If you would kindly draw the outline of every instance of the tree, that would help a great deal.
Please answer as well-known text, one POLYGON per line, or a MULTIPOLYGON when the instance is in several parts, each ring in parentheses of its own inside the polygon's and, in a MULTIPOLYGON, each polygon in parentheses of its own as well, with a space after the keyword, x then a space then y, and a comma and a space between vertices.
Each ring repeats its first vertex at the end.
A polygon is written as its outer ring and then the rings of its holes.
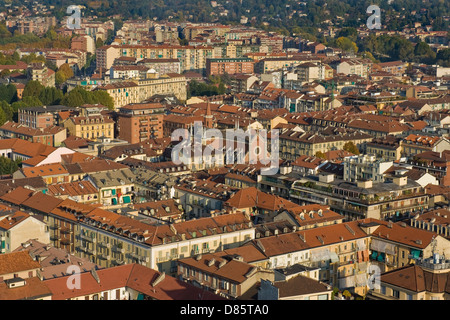
POLYGON ((97 38, 95 44, 96 44, 96 48, 99 48, 103 46, 104 45, 104 41, 100 38, 97 38))
POLYGON ((84 104, 84 100, 82 94, 74 89, 65 95, 61 102, 61 104, 71 107, 78 107, 84 104))
POLYGON ((98 90, 100 91, 94 91, 93 94, 97 102, 95 102, 103 105, 107 107, 111 110, 114 110, 114 101, 112 97, 106 91, 102 91, 98 90))
POLYGON ((39 97, 39 96, 41 92, 45 88, 40 82, 35 80, 30 80, 26 85, 23 92, 23 97, 39 97))
POLYGON ((13 116, 14 112, 10 104, 9 104, 5 101, 0 101, 0 107, 2 110, 5 116, 5 122, 7 121, 11 121, 13 120, 13 116))
POLYGON ((20 163, 21 165, 21 160, 12 160, 3 156, 1 156, 0 159, 0 174, 3 175, 12 174, 16 171, 18 170, 20 163))
POLYGON ((62 71, 57 71, 55 74, 55 85, 59 87, 60 86, 64 83, 67 79, 62 71))
POLYGON ((319 151, 317 151, 315 155, 316 157, 324 159, 326 158, 326 156, 323 152, 319 151))
POLYGON ((345 37, 339 37, 336 41, 336 43, 337 47, 343 50, 343 51, 357 53, 358 51, 358 47, 355 42, 351 41, 349 38, 345 37))
POLYGON ((347 151, 356 155, 359 155, 360 153, 358 148, 357 147, 353 142, 349 141, 350 142, 345 143, 343 147, 343 150, 347 151))
POLYGON ((0 78, 4 78, 9 76, 11 72, 9 71, 11 70, 6 69, 4 71, 3 69, 0 73, 0 78))
POLYGON ((22 102, 24 102, 27 106, 28 107, 38 107, 43 106, 43 104, 39 99, 37 96, 25 96, 27 97, 23 97, 22 102))
MULTIPOLYGON (((3 112, 3 108, 0 108, 0 126, 1 126, 7 121, 7 117, 4 111, 3 112)), ((1 103, 3 103, 2 101, 1 103)))
POLYGON ((0 85, 0 102, 1 100, 5 101, 10 104, 16 101, 17 101, 17 90, 15 86, 16 85, 10 84, 6 85, 0 85))
POLYGON ((58 105, 62 99, 63 97, 63 92, 60 90, 56 88, 52 87, 49 87, 45 88, 40 92, 39 99, 44 105, 58 105))
POLYGON ((68 79, 72 78, 74 75, 74 73, 71 67, 66 63, 63 63, 58 70, 58 72, 62 72, 65 77, 65 82, 68 79))

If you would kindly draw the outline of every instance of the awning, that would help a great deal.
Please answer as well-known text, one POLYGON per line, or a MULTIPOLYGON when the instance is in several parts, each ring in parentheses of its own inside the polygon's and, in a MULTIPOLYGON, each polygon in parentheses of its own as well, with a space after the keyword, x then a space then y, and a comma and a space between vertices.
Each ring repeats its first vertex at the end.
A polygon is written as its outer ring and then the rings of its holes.
POLYGON ((356 277, 354 276, 350 276, 348 277, 347 277, 339 279, 339 289, 343 290, 342 289, 355 287, 356 279, 356 277))
POLYGON ((386 250, 387 243, 383 241, 381 241, 377 239, 372 239, 370 246, 371 249, 380 252, 385 252, 386 250))
POLYGON ((378 258, 377 256, 377 261, 383 262, 385 259, 385 254, 383 253, 379 253, 378 258))
POLYGON ((131 200, 130 196, 123 196, 123 203, 130 203, 131 201, 131 200))
POLYGON ((412 255, 414 259, 418 259, 420 256, 421 252, 420 250, 412 249, 411 250, 410 254, 412 255))
POLYGON ((112 204, 115 205, 117 204, 117 199, 116 198, 112 198, 112 204))
POLYGON ((377 258, 378 254, 378 252, 377 251, 373 251, 371 255, 371 258, 375 260, 377 258))
POLYGON ((338 255, 334 252, 330 252, 330 259, 332 263, 334 263, 339 261, 338 255))

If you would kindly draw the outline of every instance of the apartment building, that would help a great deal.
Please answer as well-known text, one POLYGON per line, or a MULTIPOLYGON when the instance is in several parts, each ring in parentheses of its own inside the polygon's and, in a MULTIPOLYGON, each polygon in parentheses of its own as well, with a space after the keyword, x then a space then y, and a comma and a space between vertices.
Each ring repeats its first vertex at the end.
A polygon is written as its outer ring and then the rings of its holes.
POLYGON ((205 289, 216 293, 222 296, 234 300, 246 294, 254 285, 263 280, 274 281, 274 275, 273 271, 261 269, 243 261, 242 257, 238 256, 224 255, 222 251, 218 253, 205 254, 178 260, 178 266, 177 275, 185 281, 200 286, 205 289))
POLYGON ((33 217, 25 212, 17 211, 10 207, 0 204, 0 249, 2 254, 11 252, 21 245, 21 244, 30 239, 36 239, 45 243, 49 243, 50 242, 48 230, 45 223, 33 217))
POLYGON ((368 268, 370 236, 366 231, 369 220, 352 221, 303 230, 284 233, 273 236, 263 237, 253 240, 244 246, 253 246, 259 249, 269 260, 267 267, 273 270, 298 265, 319 269, 317 280, 340 289, 350 288, 362 296, 367 291, 367 268, 368 268))
POLYGON ((431 151, 440 153, 446 150, 450 150, 450 142, 447 138, 443 137, 433 136, 427 136, 421 135, 411 134, 406 137, 399 142, 402 148, 402 153, 404 156, 411 157, 421 153, 431 151))
POLYGON ((0 127, 0 135, 2 139, 12 139, 17 138, 36 143, 41 143, 49 146, 56 147, 60 146, 67 137, 67 130, 61 127, 53 125, 43 128, 38 128, 34 129, 21 124, 19 124, 9 121, 8 121, 0 127))
POLYGON ((229 75, 238 74, 252 74, 254 71, 254 61, 249 58, 218 58, 214 59, 209 57, 206 62, 206 76, 215 75, 231 74, 229 75))
POLYGON ((105 71, 110 69, 113 65, 115 60, 120 57, 121 57, 120 52, 117 47, 113 46, 103 46, 101 47, 96 49, 97 68, 105 71))
POLYGON ((262 74, 267 73, 273 71, 284 69, 290 69, 297 66, 307 62, 316 63, 320 62, 320 60, 315 58, 306 58, 284 57, 280 57, 276 58, 264 58, 255 63, 255 73, 259 73, 262 74))
POLYGON ((205 292, 201 289, 161 272, 146 267, 138 264, 128 264, 121 266, 116 266, 104 269, 91 269, 80 274, 80 279, 81 287, 76 290, 68 288, 67 283, 71 280, 69 276, 46 280, 42 282, 50 290, 52 300, 198 300, 221 300, 222 298, 210 292, 205 292))
POLYGON ((121 170, 117 170, 88 174, 85 180, 89 181, 98 191, 98 202, 104 206, 119 206, 133 203, 135 186, 134 181, 134 175, 130 169, 125 169, 121 170))
POLYGON ((392 74, 396 76, 402 76, 404 75, 406 71, 407 63, 406 63, 402 61, 393 61, 389 62, 378 63, 373 67, 379 68, 383 71, 392 74))
POLYGON ((337 73, 348 75, 356 75, 365 78, 367 78, 371 71, 372 64, 365 60, 356 59, 352 58, 354 59, 341 59, 340 63, 337 64, 336 69, 337 73))
POLYGON ((253 84, 255 82, 259 80, 256 76, 249 74, 236 74, 232 76, 231 77, 231 91, 234 93, 244 93, 248 91, 253 84))
POLYGON ((81 35, 83 36, 74 37, 71 41, 71 49, 74 50, 80 50, 93 54, 95 54, 95 42, 93 38, 91 36, 87 35, 81 35))
POLYGON ((306 82, 308 83, 317 80, 324 80, 326 77, 326 69, 325 65, 319 64, 317 63, 307 62, 299 65, 295 67, 295 72, 297 75, 297 81, 299 81, 303 83, 306 82))
POLYGON ((93 184, 88 181, 78 181, 76 182, 60 183, 56 184, 48 185, 48 189, 46 193, 47 194, 55 197, 64 200, 69 198, 80 203, 89 204, 94 204, 98 203, 98 191, 93 184))
POLYGON ((450 293, 448 289, 448 279, 450 271, 450 262, 441 255, 437 255, 432 257, 418 261, 415 264, 409 265, 382 273, 380 277, 380 285, 370 290, 369 295, 370 299, 375 300, 450 300, 450 293))
POLYGON ((67 129, 67 130, 70 135, 88 139, 95 140, 101 137, 104 137, 112 139, 114 138, 114 120, 108 116, 98 115, 92 115, 90 116, 82 116, 70 117, 62 123, 62 126, 67 129))
POLYGON ((165 111, 165 107, 158 103, 149 103, 147 104, 132 104, 121 107, 118 113, 118 126, 119 138, 127 141, 132 144, 137 143, 152 138, 163 138, 163 119, 165 111))
POLYGON ((48 106, 38 107, 20 108, 18 111, 18 124, 26 126, 35 129, 40 128, 44 128, 55 125, 58 125, 57 117, 59 112, 70 111, 74 109, 74 108, 63 106, 57 105, 59 106, 48 106))
POLYGON ((108 92, 114 101, 114 106, 116 110, 126 105, 140 103, 150 98, 155 95, 174 95, 181 101, 185 101, 187 98, 186 79, 183 75, 170 73, 156 78, 149 78, 140 80, 136 80, 132 82, 128 81, 111 83, 97 88, 96 90, 102 90, 108 92))
POLYGON ((401 138, 390 135, 380 138, 374 138, 371 142, 367 142, 365 146, 367 154, 375 155, 379 158, 381 158, 387 161, 395 161, 400 159, 402 155, 401 148, 400 144, 401 138))
POLYGON ((344 144, 351 141, 358 146, 374 139, 371 135, 351 129, 335 128, 329 128, 319 132, 303 132, 292 129, 286 129, 280 132, 279 139, 280 158, 295 161, 300 155, 315 156, 319 151, 324 153, 333 150, 339 150, 343 149, 344 144))
POLYGON ((419 260, 431 257, 436 254, 448 256, 449 252, 449 240, 433 232, 412 227, 403 222, 394 223, 390 222, 380 226, 371 233, 372 239, 370 246, 370 259, 374 265, 378 265, 383 272, 394 269, 403 267, 419 260))
POLYGON ((190 180, 179 183, 173 186, 173 197, 179 200, 180 204, 186 209, 187 218, 197 218, 214 216, 217 212, 221 212, 225 207, 224 203, 237 189, 221 183, 217 183, 213 181, 205 181, 197 179, 190 179, 190 180))
POLYGON ((344 168, 344 175, 343 177, 345 181, 354 182, 366 180, 370 180, 374 182, 381 182, 385 181, 385 172, 392 167, 393 163, 392 161, 386 161, 376 158, 376 156, 364 154, 364 155, 346 157, 343 162, 344 168))
POLYGON ((152 59, 148 58, 146 59, 138 60, 137 65, 143 65, 149 68, 149 69, 153 69, 158 73, 162 75, 172 73, 180 73, 182 72, 181 67, 181 63, 179 59, 168 59, 160 58, 152 59))
POLYGON ((291 201, 298 202, 315 203, 325 205, 329 205, 332 210, 343 215, 348 219, 371 218, 379 219, 398 218, 406 217, 413 212, 421 211, 428 208, 429 197, 418 183, 410 180, 406 177, 397 177, 384 182, 361 181, 354 183, 335 178, 333 174, 321 174, 318 179, 313 177, 309 178, 305 177, 292 184, 290 191, 290 197, 291 201))
POLYGON ((213 58, 213 48, 206 46, 195 47, 193 46, 181 46, 153 45, 149 46, 135 45, 120 45, 118 46, 106 46, 98 49, 99 64, 98 67, 109 69, 113 64, 115 59, 123 56, 128 57, 133 57, 139 59, 179 59, 181 71, 185 71, 189 70, 198 72, 202 72, 206 67, 206 58, 213 58))
POLYGON ((344 219, 343 216, 331 210, 329 206, 327 206, 316 204, 312 204, 303 206, 298 206, 291 208, 282 210, 281 212, 274 217, 273 221, 276 222, 288 221, 290 223, 294 226, 296 226, 296 230, 300 230, 324 226, 333 224, 342 223, 344 219))
POLYGON ((417 228, 434 232, 439 235, 448 239, 450 238, 450 214, 449 210, 444 208, 445 209, 429 210, 429 211, 419 215, 419 214, 414 215, 410 221, 410 226, 417 228))
POLYGON ((80 249, 91 261, 96 260, 99 265, 108 266, 126 263, 139 263, 168 274, 175 274, 177 269, 176 260, 197 255, 239 246, 246 241, 251 240, 254 236, 254 228, 249 219, 242 214, 221 215, 216 217, 199 219, 166 225, 156 226, 141 222, 134 219, 118 215, 104 210, 96 209, 80 219, 80 249), (110 227, 101 228, 105 224, 110 227))
POLYGON ((27 76, 29 80, 37 81, 43 85, 45 87, 54 87, 55 85, 55 73, 53 70, 49 69, 42 63, 34 63, 30 65, 29 64, 27 71, 27 76))

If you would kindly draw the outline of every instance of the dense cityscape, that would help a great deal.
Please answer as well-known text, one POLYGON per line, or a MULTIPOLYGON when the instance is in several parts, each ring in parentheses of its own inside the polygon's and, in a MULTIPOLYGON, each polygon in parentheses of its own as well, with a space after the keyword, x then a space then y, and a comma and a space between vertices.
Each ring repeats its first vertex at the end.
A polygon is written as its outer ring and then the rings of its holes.
POLYGON ((0 0, 0 300, 194 300, 230 303, 220 310, 205 305, 187 305, 175 311, 181 315, 246 314, 269 314, 266 300, 450 300, 450 15, 448 1, 424 1, 282 0, 276 3, 262 0, 170 1, 112 1, 0 0), (241 309, 231 303, 254 302, 241 309))

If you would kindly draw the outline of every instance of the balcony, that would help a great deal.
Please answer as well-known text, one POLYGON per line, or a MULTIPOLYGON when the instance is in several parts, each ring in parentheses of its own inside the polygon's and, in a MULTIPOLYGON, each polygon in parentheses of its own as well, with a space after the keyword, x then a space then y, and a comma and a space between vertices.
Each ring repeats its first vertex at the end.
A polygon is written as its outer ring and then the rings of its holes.
POLYGON ((123 254, 125 253, 125 249, 121 248, 117 246, 113 246, 112 249, 113 251, 119 253, 123 254))
POLYGON ((112 244, 108 243, 101 241, 102 242, 98 242, 98 245, 101 247, 110 249, 109 248, 112 246, 110 245, 112 244))
POLYGON ((69 228, 61 228, 60 231, 61 233, 66 234, 73 234, 73 230, 72 230, 69 228))
POLYGON ((71 245, 72 243, 73 242, 69 239, 61 239, 60 242, 61 244, 66 245, 71 245))
POLYGON ((59 236, 61 235, 51 235, 50 238, 51 241, 59 241, 61 237, 59 236))
POLYGON ((97 255, 97 257, 103 260, 107 260, 107 261, 111 260, 111 256, 107 254, 103 254, 105 253, 97 255))
POLYGON ((141 256, 133 252, 129 252, 128 255, 131 259, 139 259, 141 256))
POLYGON ((96 238, 94 238, 81 234, 79 237, 80 239, 94 243, 96 243, 96 238))

